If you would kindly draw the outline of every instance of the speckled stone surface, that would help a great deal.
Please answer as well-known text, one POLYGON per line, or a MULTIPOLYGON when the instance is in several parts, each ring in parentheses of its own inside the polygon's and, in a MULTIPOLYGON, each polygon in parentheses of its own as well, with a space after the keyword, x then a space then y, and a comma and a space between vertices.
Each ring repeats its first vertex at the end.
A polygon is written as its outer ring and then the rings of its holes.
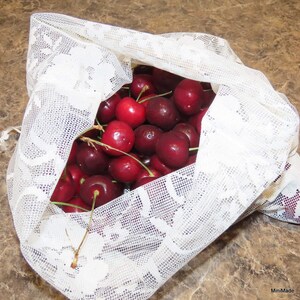
MULTIPOLYGON (((63 1, 57 0, 0 0, 0 130, 12 125, 20 125, 27 101, 25 73, 29 25, 29 18, 32 13, 40 11, 56 12, 96 21, 154 33, 181 31, 189 31, 204 32, 220 36, 228 40, 234 50, 246 65, 262 71, 269 79, 277 90, 286 94, 300 112, 300 2, 296 0, 266 0, 262 1, 244 0, 213 0, 209 1, 191 0, 178 1, 152 0, 139 1, 135 0, 98 0, 67 0, 63 1)), ((150 300, 222 299, 300 299, 300 226, 283 223, 256 213, 231 228, 211 245, 186 265, 152 296, 150 300), (279 288, 294 289, 293 293, 272 293, 271 288, 279 288)), ((17 135, 13 134, 7 146, 0 148, 0 282, 0 299, 66 299, 62 295, 41 279, 28 265, 20 253, 18 241, 14 229, 6 194, 5 174, 8 162, 14 148, 17 135)))

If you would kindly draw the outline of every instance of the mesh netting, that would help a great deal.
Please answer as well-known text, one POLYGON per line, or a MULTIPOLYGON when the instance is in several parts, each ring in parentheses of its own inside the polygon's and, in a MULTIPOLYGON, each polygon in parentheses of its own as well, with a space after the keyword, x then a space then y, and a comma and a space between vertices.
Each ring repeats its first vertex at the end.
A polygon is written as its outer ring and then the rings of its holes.
MULTIPOLYGON (((298 128, 298 114, 283 95, 276 92, 263 74, 243 65, 225 40, 211 35, 196 33, 180 33, 155 35, 82 20, 57 14, 34 14, 31 19, 31 25, 27 66, 27 85, 30 98, 24 116, 21 135, 9 165, 7 177, 8 196, 23 255, 35 271, 70 299, 145 299, 150 296, 179 269, 220 235, 257 203, 277 201, 269 204, 284 207, 291 200, 294 208, 287 213, 276 213, 284 221, 299 222, 299 178, 297 172, 287 176, 292 168, 285 168, 292 150, 297 146, 298 128), (74 255, 72 247, 77 247, 83 236, 89 220, 89 213, 67 214, 50 202, 50 197, 67 161, 73 142, 78 135, 92 126, 100 102, 110 97, 132 79, 131 65, 140 63, 155 66, 184 77, 205 82, 211 82, 217 94, 202 122, 201 141, 196 163, 160 178, 128 193, 95 210, 92 227, 81 251, 76 270, 70 267, 74 255), (285 178, 285 184, 275 184, 280 176, 285 178)), ((291 165, 297 166, 297 154, 293 154, 291 165)), ((260 208, 266 210, 268 205, 260 208)))

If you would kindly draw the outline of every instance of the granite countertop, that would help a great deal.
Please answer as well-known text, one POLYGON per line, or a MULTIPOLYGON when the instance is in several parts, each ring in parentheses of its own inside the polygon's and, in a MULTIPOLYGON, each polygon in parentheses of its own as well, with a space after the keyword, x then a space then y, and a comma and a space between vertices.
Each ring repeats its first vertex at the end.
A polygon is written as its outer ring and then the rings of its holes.
MULTIPOLYGON (((228 40, 233 49, 246 65, 262 71, 277 90, 286 94, 293 105, 300 111, 300 55, 300 3, 296 0, 287 1, 281 0, 250 1, 214 0, 208 1, 186 0, 182 1, 152 0, 141 1, 133 0, 105 0, 101 1, 91 0, 82 1, 78 0, 42 0, 20 1, 9 0, 0 2, 0 31, 1 35, 0 50, 0 130, 12 125, 20 125, 28 99, 26 91, 25 70, 29 28, 29 18, 32 13, 48 11, 67 14, 86 19, 154 33, 185 31, 204 32, 219 36, 228 40)), ((258 213, 254 213, 231 228, 185 266, 152 296, 151 300, 166 299, 194 299, 300 299, 300 255, 299 251, 300 235, 300 226, 280 222, 258 213), (290 294, 271 293, 272 288, 290 288, 295 291, 290 294)), ((14 148, 17 136, 13 134, 6 147, 0 149, 0 201, 1 205, 0 218, 0 299, 66 299, 37 275, 28 265, 20 253, 18 240, 15 233, 6 194, 5 174, 8 162, 14 148)))

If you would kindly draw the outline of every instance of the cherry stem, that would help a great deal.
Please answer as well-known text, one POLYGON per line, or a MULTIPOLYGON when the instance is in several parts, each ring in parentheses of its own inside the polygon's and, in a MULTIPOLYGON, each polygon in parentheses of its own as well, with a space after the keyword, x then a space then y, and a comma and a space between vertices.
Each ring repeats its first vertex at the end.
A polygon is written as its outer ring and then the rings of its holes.
MULTIPOLYGON (((99 131, 105 132, 104 127, 103 129, 103 125, 101 125, 101 124, 98 119, 99 118, 94 119, 96 120, 96 122, 98 125, 99 126, 102 128, 98 130, 101 130, 99 131)), ((95 126, 95 125, 94 124, 94 126, 95 126)))
POLYGON ((52 201, 50 202, 56 205, 65 206, 67 206, 75 208, 81 209, 86 212, 90 211, 80 206, 64 202, 60 202, 52 201))
POLYGON ((81 242, 78 247, 77 250, 74 251, 74 258, 71 264, 71 268, 75 269, 77 266, 79 254, 79 252, 84 242, 85 241, 88 234, 91 226, 92 218, 94 212, 95 204, 97 196, 99 196, 100 192, 97 190, 94 191, 94 192, 92 205, 91 212, 88 224, 84 235, 81 242))
POLYGON ((165 96, 170 94, 173 92, 171 91, 157 95, 146 98, 140 101, 137 100, 138 104, 139 102, 140 104, 152 99, 165 96))
POLYGON ((195 147, 193 148, 189 148, 189 151, 195 151, 199 149, 199 147, 195 147))
POLYGON ((145 85, 142 89, 137 98, 136 101, 137 102, 139 103, 139 100, 142 95, 145 91, 149 90, 149 86, 147 85, 145 85))
MULTIPOLYGON (((81 133, 80 136, 83 135, 93 129, 97 129, 97 130, 105 132, 104 131, 103 126, 99 123, 98 125, 94 125, 81 133)), ((97 122, 97 119, 96 120, 97 122)))
POLYGON ((93 144, 94 143, 99 145, 121 153, 130 157, 140 164, 148 173, 150 177, 154 177, 154 175, 149 168, 138 159, 131 155, 130 154, 118 149, 101 142, 87 137, 82 137, 79 139, 85 142, 93 144))

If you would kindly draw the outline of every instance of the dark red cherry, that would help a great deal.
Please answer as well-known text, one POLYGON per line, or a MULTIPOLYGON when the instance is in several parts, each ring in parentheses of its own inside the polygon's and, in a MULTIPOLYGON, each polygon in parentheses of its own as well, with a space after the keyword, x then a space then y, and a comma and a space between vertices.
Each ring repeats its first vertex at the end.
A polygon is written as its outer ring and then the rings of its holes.
POLYGON ((198 113, 197 114, 190 117, 188 121, 188 123, 192 125, 197 131, 200 136, 201 132, 201 126, 202 120, 208 109, 209 108, 204 108, 206 109, 203 109, 198 113))
POLYGON ((179 121, 180 117, 179 113, 174 104, 170 99, 162 97, 157 97, 159 98, 152 99, 147 102, 149 102, 146 108, 146 117, 149 123, 157 126, 164 130, 169 130, 173 128, 179 121))
POLYGON ((140 65, 136 66, 133 70, 133 74, 147 74, 151 75, 153 70, 153 67, 152 66, 144 65, 140 65))
MULTIPOLYGON (((118 120, 114 120, 109 123, 104 132, 102 136, 101 142, 116 149, 120 150, 126 153, 130 152, 133 147, 135 139, 134 131, 129 125, 124 122, 118 120)), ((108 154, 114 156, 119 156, 124 154, 119 151, 115 150, 108 147, 103 146, 103 150, 108 154)))
POLYGON ((118 182, 116 181, 111 178, 114 185, 114 187, 116 194, 121 195, 124 193, 125 185, 124 183, 120 182, 118 182))
POLYGON ((139 179, 132 185, 131 190, 133 190, 148 183, 153 181, 159 177, 144 177, 140 179, 139 179))
POLYGON ((175 104, 179 111, 186 115, 192 115, 200 111, 203 105, 204 99, 202 86, 200 82, 188 79, 184 79, 179 83, 175 89, 174 94, 174 100, 175 104))
POLYGON ((188 161, 186 165, 188 165, 192 164, 196 162, 197 154, 194 154, 190 156, 189 157, 188 161))
POLYGON ((149 172, 145 169, 143 168, 139 173, 136 180, 139 180, 146 177, 154 177, 158 178, 162 176, 162 173, 157 170, 154 168, 150 166, 150 167, 147 168, 152 172, 153 176, 150 176, 149 172))
POLYGON ((196 130, 191 124, 185 123, 178 123, 173 129, 174 131, 181 132, 186 135, 189 140, 189 147, 191 148, 198 147, 199 145, 199 135, 196 130))
MULTIPOLYGON (((127 155, 123 155, 113 159, 110 162, 108 170, 109 174, 116 180, 123 183, 130 183, 135 182, 137 178, 143 167, 142 168, 141 164, 131 157, 127 155)), ((129 154, 133 156, 137 159, 139 158, 135 155, 136 154, 131 153, 129 154)))
POLYGON ((150 161, 150 166, 157 170, 159 172, 164 175, 168 174, 174 171, 175 170, 174 168, 170 168, 165 165, 158 157, 155 153, 154 155, 151 156, 150 161))
POLYGON ((93 128, 89 130, 81 135, 83 137, 87 137, 93 139, 97 139, 101 133, 98 129, 93 128))
POLYGON ((72 204, 77 206, 79 207, 74 207, 66 205, 63 205, 62 208, 64 212, 69 213, 75 213, 86 212, 86 210, 91 210, 91 207, 86 204, 81 198, 77 196, 78 197, 73 197, 68 203, 68 204, 72 204), (81 207, 82 209, 78 208, 81 207))
POLYGON ((183 78, 179 76, 169 72, 162 70, 158 68, 154 68, 152 73, 154 86, 155 86, 159 93, 164 93, 170 91, 174 91, 175 88, 178 84, 183 78))
POLYGON ((144 124, 136 128, 134 132, 135 134, 135 141, 134 148, 140 153, 144 155, 151 155, 155 152, 155 148, 158 137, 164 132, 158 127, 153 125, 148 124, 144 124))
POLYGON ((72 164, 76 162, 76 155, 78 147, 78 144, 76 140, 75 140, 72 145, 68 159, 67 164, 72 164))
POLYGON ((50 200, 54 202, 68 202, 75 194, 75 187, 72 179, 70 175, 66 172, 64 172, 58 181, 52 194, 50 200))
POLYGON ((106 100, 100 103, 100 105, 97 114, 97 118, 101 124, 105 124, 109 122, 115 118, 115 110, 117 105, 121 100, 121 98, 118 93, 115 93, 115 94, 106 100))
POLYGON ((210 106, 214 99, 216 95, 213 90, 208 90, 203 92, 204 97, 203 108, 208 108, 210 106))
POLYGON ((66 172, 69 174, 73 181, 73 183, 75 187, 75 192, 78 193, 79 193, 80 189, 80 187, 83 182, 88 176, 88 175, 84 173, 80 167, 76 164, 71 164, 66 167, 66 172))
POLYGON ((115 185, 109 177, 101 175, 95 175, 87 178, 81 186, 80 192, 80 196, 87 205, 92 206, 93 201, 96 190, 99 194, 96 198, 95 207, 98 207, 107 203, 122 194, 119 187, 115 185))
POLYGON ((161 96, 157 95, 158 94, 148 94, 148 95, 140 97, 138 101, 138 103, 142 104, 145 108, 146 108, 149 102, 149 100, 154 99, 161 96))
POLYGON ((117 91, 117 94, 121 97, 119 98, 123 98, 129 96, 129 92, 130 84, 126 84, 122 86, 120 90, 117 91))
POLYGON ((130 90, 133 97, 137 98, 141 93, 143 91, 142 95, 145 96, 156 92, 156 90, 153 84, 152 80, 152 76, 148 74, 135 74, 137 75, 133 75, 133 80, 130 86, 130 90))
POLYGON ((116 119, 124 122, 131 126, 133 128, 135 128, 144 123, 146 119, 146 112, 145 107, 141 104, 137 102, 133 98, 129 97, 124 97, 126 98, 121 99, 116 108, 115 115, 116 115, 116 119))
POLYGON ((140 160, 144 165, 149 166, 150 164, 150 156, 140 156, 140 160))
POLYGON ((78 165, 85 174, 90 175, 103 174, 106 172, 108 165, 109 159, 105 152, 104 152, 102 147, 96 144, 92 145, 88 145, 87 143, 83 143, 79 145, 76 158, 77 158, 77 163, 78 165))
POLYGON ((166 132, 161 135, 158 139, 156 146, 156 153, 159 158, 164 164, 170 168, 180 168, 184 166, 187 162, 189 157, 189 141, 185 134, 175 131, 169 131, 171 132, 166 132))
POLYGON ((204 91, 209 90, 213 89, 212 88, 210 83, 208 82, 201 82, 201 84, 203 88, 204 91))

